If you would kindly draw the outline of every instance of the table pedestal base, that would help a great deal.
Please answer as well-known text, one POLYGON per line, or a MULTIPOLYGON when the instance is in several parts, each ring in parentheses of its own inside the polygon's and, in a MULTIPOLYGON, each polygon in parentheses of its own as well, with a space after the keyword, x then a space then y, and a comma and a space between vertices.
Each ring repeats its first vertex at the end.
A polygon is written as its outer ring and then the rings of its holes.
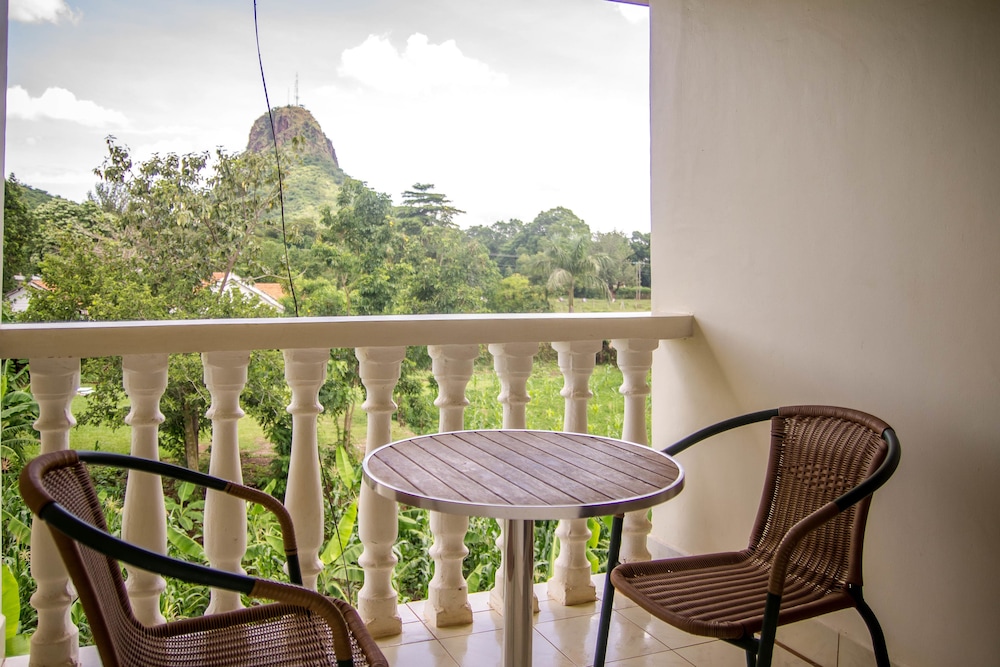
POLYGON ((533 576, 533 536, 534 522, 530 520, 504 519, 505 539, 504 562, 504 600, 503 663, 504 667, 523 667, 531 664, 532 648, 533 576))

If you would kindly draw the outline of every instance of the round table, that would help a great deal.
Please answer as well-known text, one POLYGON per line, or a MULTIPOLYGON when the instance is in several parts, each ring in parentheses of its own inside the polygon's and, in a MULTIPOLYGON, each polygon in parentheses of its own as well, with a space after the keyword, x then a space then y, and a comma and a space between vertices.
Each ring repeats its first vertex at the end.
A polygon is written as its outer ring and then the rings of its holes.
POLYGON ((363 463, 365 481, 381 495, 412 506, 453 514, 492 517, 505 522, 503 664, 507 667, 523 666, 531 664, 531 629, 533 569, 533 520, 571 519, 618 514, 651 507, 678 494, 683 486, 683 471, 671 457, 643 445, 586 434, 532 430, 499 429, 441 433, 405 439, 378 448, 366 456, 363 463))

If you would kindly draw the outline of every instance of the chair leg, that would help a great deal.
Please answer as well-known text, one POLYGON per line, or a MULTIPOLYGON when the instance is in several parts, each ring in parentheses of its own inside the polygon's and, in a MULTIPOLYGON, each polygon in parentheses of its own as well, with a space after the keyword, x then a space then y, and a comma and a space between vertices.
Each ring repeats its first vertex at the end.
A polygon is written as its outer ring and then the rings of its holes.
POLYGON ((854 600, 859 613, 865 622, 871 635, 877 667, 890 667, 890 663, 884 634, 874 612, 864 599, 860 587, 854 586, 849 586, 848 591, 854 600))
POLYGON ((756 667, 757 662, 756 657, 757 659, 756 652, 749 649, 745 651, 747 667, 756 667))
POLYGON ((615 590, 610 578, 611 571, 618 565, 619 554, 624 515, 617 515, 613 517, 606 573, 599 626, 599 630, 595 654, 594 667, 604 667, 609 636, 611 617, 615 590))

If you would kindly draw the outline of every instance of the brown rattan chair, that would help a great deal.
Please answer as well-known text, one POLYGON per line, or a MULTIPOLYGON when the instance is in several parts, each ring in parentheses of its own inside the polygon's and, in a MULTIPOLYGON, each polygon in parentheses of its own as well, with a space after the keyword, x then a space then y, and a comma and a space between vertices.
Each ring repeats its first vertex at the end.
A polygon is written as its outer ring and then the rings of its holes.
POLYGON ((260 491, 179 467, 147 459, 105 453, 65 450, 38 456, 25 467, 20 478, 20 491, 30 509, 48 526, 80 598, 104 667, 337 666, 385 666, 389 665, 353 607, 344 601, 329 598, 302 586, 292 522, 285 508, 274 498, 260 491), (137 547, 110 535, 88 468, 92 464, 142 471, 193 483, 266 507, 276 515, 281 525, 291 584, 254 578, 179 560, 137 547), (274 601, 234 611, 146 626, 135 618, 127 595, 119 561, 162 575, 274 601))
POLYGON ((862 597, 862 547, 871 494, 889 479, 899 463, 900 449, 894 431, 880 419, 854 410, 821 406, 799 406, 759 412, 729 419, 702 430, 663 450, 672 456, 711 436, 755 422, 771 420, 771 446, 765 486, 747 549, 740 551, 617 565, 623 518, 614 517, 607 576, 594 667, 604 666, 614 590, 618 590, 652 615, 688 633, 721 639, 745 649, 749 667, 770 667, 777 627, 845 608, 856 608, 870 629, 878 666, 890 667, 884 635, 875 616, 862 597))

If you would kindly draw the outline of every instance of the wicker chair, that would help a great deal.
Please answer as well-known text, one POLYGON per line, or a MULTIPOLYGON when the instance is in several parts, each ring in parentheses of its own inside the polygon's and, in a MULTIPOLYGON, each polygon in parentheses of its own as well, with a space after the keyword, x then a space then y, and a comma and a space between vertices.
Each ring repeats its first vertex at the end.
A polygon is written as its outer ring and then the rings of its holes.
POLYGON ((623 518, 615 516, 594 667, 604 667, 613 597, 615 588, 654 616, 688 633, 725 640, 744 649, 749 667, 770 667, 777 627, 841 609, 855 607, 869 627, 879 667, 890 667, 884 636, 876 617, 862 597, 862 547, 871 494, 886 482, 898 465, 900 450, 894 431, 878 418, 854 410, 820 406, 803 406, 758 412, 726 420, 691 435, 663 451, 673 455, 706 438, 737 427, 771 419, 771 447, 764 490, 748 547, 741 551, 617 565, 623 518))
POLYGON ((387 662, 352 606, 296 585, 260 579, 193 564, 142 549, 110 535, 87 465, 103 465, 145 472, 190 482, 264 506, 278 517, 282 529, 290 579, 295 584, 302 584, 291 518, 278 500, 254 489, 158 461, 106 453, 65 450, 38 456, 22 470, 19 490, 30 508, 49 528, 83 605, 104 667, 233 666, 388 666, 387 662), (275 601, 234 611, 146 626, 137 621, 127 595, 119 561, 166 576, 275 601))

